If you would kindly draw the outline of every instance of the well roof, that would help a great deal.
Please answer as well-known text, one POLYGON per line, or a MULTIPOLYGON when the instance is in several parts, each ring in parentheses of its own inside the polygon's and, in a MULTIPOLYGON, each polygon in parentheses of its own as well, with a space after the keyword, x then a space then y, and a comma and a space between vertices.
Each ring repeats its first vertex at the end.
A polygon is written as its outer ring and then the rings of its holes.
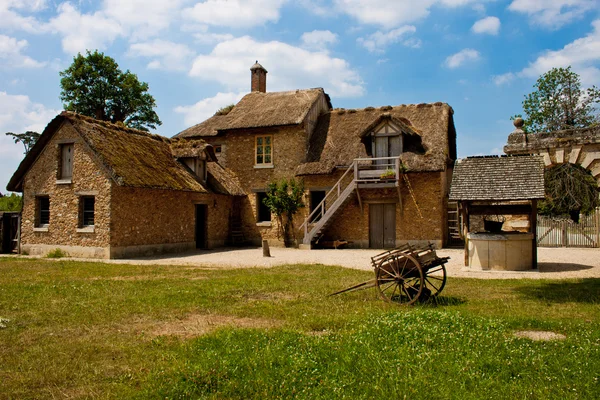
POLYGON ((456 151, 455 132, 452 109, 448 104, 439 102, 431 104, 388 106, 377 108, 369 107, 357 110, 336 109, 321 115, 310 141, 307 159, 307 163, 300 165, 296 171, 297 175, 329 174, 337 167, 350 165, 355 158, 370 157, 362 138, 380 123, 388 119, 401 125, 406 131, 409 140, 405 140, 402 162, 409 171, 443 171, 455 158, 456 151))
POLYGON ((70 112, 64 111, 52 120, 45 129, 38 141, 22 162, 7 186, 10 191, 21 190, 22 179, 56 131, 65 123, 70 123, 91 150, 93 156, 116 183, 123 186, 190 191, 208 193, 209 189, 204 185, 175 158, 173 152, 188 150, 195 150, 207 148, 203 141, 192 141, 172 140, 161 136, 95 119, 70 112))
POLYGON ((450 193, 450 200, 471 200, 496 201, 538 199, 544 198, 544 164, 542 156, 497 156, 469 157, 457 160, 454 168, 450 193))

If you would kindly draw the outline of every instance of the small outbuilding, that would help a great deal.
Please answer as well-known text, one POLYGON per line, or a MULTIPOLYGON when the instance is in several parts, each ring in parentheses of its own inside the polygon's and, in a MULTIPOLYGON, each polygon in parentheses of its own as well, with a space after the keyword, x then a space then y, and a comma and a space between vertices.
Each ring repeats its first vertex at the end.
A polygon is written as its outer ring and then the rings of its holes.
POLYGON ((544 162, 542 156, 531 156, 494 156, 472 157, 457 160, 454 169, 450 193, 450 200, 458 201, 462 224, 462 234, 465 241, 465 265, 474 268, 497 270, 525 270, 537 268, 537 242, 536 233, 537 201, 544 198, 544 162), (524 216, 528 219, 527 232, 510 232, 502 230, 501 220, 508 216, 524 216), (483 229, 472 230, 472 222, 474 216, 483 217, 495 216, 490 219, 492 223, 484 225, 483 229))

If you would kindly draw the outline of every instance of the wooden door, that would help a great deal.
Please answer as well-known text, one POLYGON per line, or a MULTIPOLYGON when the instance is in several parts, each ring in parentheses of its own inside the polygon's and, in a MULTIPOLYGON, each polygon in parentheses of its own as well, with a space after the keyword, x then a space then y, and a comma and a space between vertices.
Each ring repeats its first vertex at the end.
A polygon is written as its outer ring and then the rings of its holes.
MULTIPOLYGON (((388 136, 375 136, 374 158, 388 157, 388 136)), ((384 164, 388 161, 382 160, 376 160, 374 164, 378 165, 384 164)))
POLYGON ((197 204, 195 208, 196 208, 195 232, 196 248, 199 249, 207 249, 207 205, 197 204))
MULTIPOLYGON (((316 207, 320 205, 321 202, 325 199, 326 193, 325 191, 310 191, 310 212, 312 213, 315 209, 316 207)), ((310 222, 315 222, 320 220, 322 216, 321 212, 316 212, 318 213, 314 214, 310 222)))
POLYGON ((384 204, 369 204, 369 244, 370 248, 395 248, 396 204, 394 203, 386 203, 384 204))

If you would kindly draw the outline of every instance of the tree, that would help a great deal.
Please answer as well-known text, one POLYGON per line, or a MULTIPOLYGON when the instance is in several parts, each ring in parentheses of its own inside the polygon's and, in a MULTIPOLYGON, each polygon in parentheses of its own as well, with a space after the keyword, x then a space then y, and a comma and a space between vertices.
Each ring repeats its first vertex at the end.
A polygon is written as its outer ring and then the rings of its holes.
POLYGON ((104 121, 121 122, 130 127, 144 130, 153 129, 162 124, 158 116, 153 110, 156 106, 155 100, 148 92, 149 87, 147 83, 139 81, 136 75, 128 71, 122 72, 114 59, 97 51, 92 52, 88 50, 85 57, 79 53, 68 68, 60 73, 61 79, 61 92, 60 97, 66 110, 72 111, 104 121))
POLYGON ((26 131, 25 133, 17 134, 10 132, 4 134, 12 137, 15 143, 22 143, 24 147, 24 154, 28 154, 33 146, 37 141, 42 134, 32 131, 26 131))
POLYGON ((573 72, 570 66, 566 68, 554 68, 539 77, 534 87, 535 91, 526 96, 522 104, 525 115, 525 131, 530 132, 549 132, 566 129, 587 127, 599 123, 600 119, 595 105, 600 103, 600 92, 597 87, 593 86, 585 90, 581 89, 580 77, 577 73, 573 72))
POLYGON ((304 205, 302 199, 304 192, 303 184, 293 179, 283 179, 278 182, 273 182, 268 185, 265 198, 264 203, 277 218, 279 225, 279 229, 283 234, 285 246, 289 247, 293 245, 294 234, 293 217, 304 205))
POLYGON ((12 192, 9 196, 3 196, 0 192, 0 211, 21 211, 22 207, 22 196, 12 192))
POLYGON ((554 166, 546 169, 544 174, 546 198, 539 205, 539 213, 543 215, 562 216, 568 215, 575 223, 579 222, 579 215, 582 213, 586 215, 594 211, 595 208, 600 206, 599 189, 595 178, 586 170, 578 165, 566 163, 554 166))

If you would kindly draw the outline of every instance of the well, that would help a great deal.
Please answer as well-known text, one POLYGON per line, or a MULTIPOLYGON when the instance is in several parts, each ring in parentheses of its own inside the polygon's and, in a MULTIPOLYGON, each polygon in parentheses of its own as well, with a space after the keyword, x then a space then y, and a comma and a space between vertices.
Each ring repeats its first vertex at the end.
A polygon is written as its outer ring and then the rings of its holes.
POLYGON ((543 158, 539 156, 486 156, 484 157, 470 157, 457 161, 454 168, 450 195, 450 200, 458 201, 461 220, 461 235, 465 241, 465 266, 477 269, 487 270, 518 271, 537 269, 537 240, 536 236, 537 200, 544 198, 544 167, 543 158), (516 216, 527 217, 527 232, 506 232, 501 230, 501 223, 485 224, 476 232, 471 231, 471 216, 516 216))

